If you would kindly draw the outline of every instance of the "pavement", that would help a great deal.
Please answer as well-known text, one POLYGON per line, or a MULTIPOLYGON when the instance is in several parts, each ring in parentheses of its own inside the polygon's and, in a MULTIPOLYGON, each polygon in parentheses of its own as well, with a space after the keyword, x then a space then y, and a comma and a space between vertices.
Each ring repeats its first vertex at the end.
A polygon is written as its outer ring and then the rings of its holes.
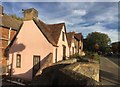
POLYGON ((15 81, 8 79, 5 77, 3 78, 1 78, 1 86, 3 87, 10 86, 8 87, 12 86, 16 86, 14 87, 19 86, 23 86, 27 85, 16 81, 15 81))
POLYGON ((103 85, 113 85, 113 86, 114 87, 114 85, 119 85, 120 85, 120 76, 118 72, 120 71, 120 67, 114 62, 113 61, 106 57, 101 57, 100 62, 100 80, 103 85))

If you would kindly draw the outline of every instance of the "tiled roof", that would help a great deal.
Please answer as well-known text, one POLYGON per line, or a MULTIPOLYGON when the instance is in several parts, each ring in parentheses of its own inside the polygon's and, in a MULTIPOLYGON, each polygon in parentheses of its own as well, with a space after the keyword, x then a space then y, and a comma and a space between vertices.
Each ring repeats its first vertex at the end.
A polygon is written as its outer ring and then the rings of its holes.
POLYGON ((83 36, 82 37, 82 33, 77 33, 74 35, 75 37, 78 41, 82 40, 83 36))
POLYGON ((83 38, 82 33, 69 32, 68 31, 67 36, 68 46, 70 47, 74 37, 77 41, 79 41, 81 40, 82 42, 83 38))
POLYGON ((65 27, 65 23, 53 24, 46 24, 40 20, 38 19, 34 19, 34 21, 44 35, 52 45, 57 46, 58 41, 61 33, 61 31, 63 27, 64 25, 65 27))
POLYGON ((51 24, 47 25, 50 29, 52 38, 53 38, 56 45, 57 45, 61 32, 62 29, 65 24, 66 23, 61 23, 57 24, 51 24))
POLYGON ((0 19, 2 19, 2 22, 0 22, 0 26, 1 26, 9 28, 11 27, 13 30, 18 30, 22 23, 22 21, 16 19, 11 17, 12 16, 10 16, 6 14, 2 14, 4 15, 0 15, 0 19))
POLYGON ((73 38, 75 32, 68 32, 67 35, 68 46, 71 47, 71 45, 73 38))
POLYGON ((56 44, 54 40, 51 35, 51 31, 52 32, 50 29, 45 23, 38 19, 34 19, 34 21, 43 34, 51 44, 55 46, 56 44))
MULTIPOLYGON (((57 44, 59 39, 60 33, 62 29, 63 25, 64 26, 66 25, 63 23, 56 24, 52 24, 50 25, 46 24, 40 20, 39 19, 35 19, 35 17, 33 20, 37 26, 46 38, 53 46, 57 46, 57 44)), ((15 36, 9 45, 6 49, 7 50, 10 48, 18 34, 20 30, 22 25, 21 24, 20 28, 15 36)), ((22 24, 23 24, 23 23, 22 22, 22 24)))

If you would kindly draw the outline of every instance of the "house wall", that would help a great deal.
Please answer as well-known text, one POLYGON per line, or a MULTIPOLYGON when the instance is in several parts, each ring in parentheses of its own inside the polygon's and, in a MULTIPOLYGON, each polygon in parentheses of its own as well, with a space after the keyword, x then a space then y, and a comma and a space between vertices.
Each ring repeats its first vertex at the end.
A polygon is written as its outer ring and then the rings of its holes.
POLYGON ((76 54, 75 53, 76 53, 74 41, 73 43, 72 41, 71 46, 69 49, 70 51, 70 55, 76 54), (73 52, 73 46, 74 48, 74 53, 73 52))
POLYGON ((41 62, 49 53, 53 53, 53 47, 47 40, 42 33, 38 28, 34 22, 32 21, 34 20, 29 20, 31 21, 24 21, 24 23, 18 35, 17 36, 17 37, 10 49, 9 60, 9 64, 11 64, 12 63, 12 59, 13 59, 13 68, 14 70, 13 75, 19 77, 23 78, 32 79, 32 75, 33 61, 33 55, 40 55, 41 59, 41 62), (16 68, 16 56, 17 54, 21 54, 21 68, 16 68))
MULTIPOLYGON (((9 32, 9 30, 11 29, 2 27, 1 30, 2 28, 2 37, 4 38, 8 38, 9 32)), ((12 39, 16 33, 16 30, 11 30, 10 35, 10 40, 12 40, 12 39)))
MULTIPOLYGON (((1 32, 0 37, 1 37, 0 41, 2 44, 0 47, 0 48, 2 51, 2 57, 5 58, 4 54, 3 56, 4 51, 8 44, 8 42, 9 30, 10 29, 1 27, 0 30, 1 32), (5 38, 7 40, 4 40, 5 38), (3 37, 4 39, 2 39, 3 37)), ((15 30, 11 30, 10 35, 10 39, 11 41, 16 33, 16 31, 15 30)))
POLYGON ((57 59, 59 54, 58 53, 58 47, 53 47, 53 63, 56 63, 55 59, 56 61, 56 48, 57 50, 57 59))
MULTIPOLYGON (((0 51, 1 49, 0 55, 1 59, 0 57, 0 61, 2 61, 2 65, 3 67, 7 65, 6 57, 4 56, 4 52, 6 48, 8 45, 8 40, 9 32, 9 28, 0 27, 0 51), (3 38, 4 38, 4 39, 3 40, 3 38), (6 40, 5 41, 5 39, 6 39, 6 40)), ((15 30, 11 30, 10 35, 10 40, 12 40, 16 33, 16 31, 15 30)))
POLYGON ((81 40, 79 43, 79 47, 82 49, 79 49, 79 54, 82 55, 83 47, 83 42, 81 40))
POLYGON ((79 50, 79 55, 82 55, 80 56, 84 55, 83 48, 83 43, 80 39, 80 41, 75 40, 75 45, 76 47, 75 52, 78 53, 78 48, 79 50), (79 45, 78 46, 78 44, 79 44, 79 45))
POLYGON ((65 34, 65 38, 64 39, 66 40, 62 41, 62 31, 65 32, 64 26, 63 26, 60 36, 58 43, 58 48, 57 46, 58 51, 57 55, 58 53, 57 58, 58 56, 57 61, 63 60, 63 45, 67 46, 66 47, 66 56, 69 57, 69 49, 66 36, 66 32, 65 34))

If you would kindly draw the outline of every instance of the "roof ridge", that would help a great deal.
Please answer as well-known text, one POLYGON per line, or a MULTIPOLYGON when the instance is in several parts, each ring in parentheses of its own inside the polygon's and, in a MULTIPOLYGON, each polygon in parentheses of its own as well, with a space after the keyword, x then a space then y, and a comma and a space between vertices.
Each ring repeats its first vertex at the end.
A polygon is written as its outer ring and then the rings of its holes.
POLYGON ((43 23, 46 27, 48 29, 49 29, 50 32, 50 28, 46 26, 48 25, 47 24, 41 20, 37 18, 33 18, 37 20, 38 20, 38 21, 43 23))
POLYGON ((51 24, 45 24, 49 26, 51 25, 54 25, 65 24, 64 21, 63 23, 59 23, 51 24))

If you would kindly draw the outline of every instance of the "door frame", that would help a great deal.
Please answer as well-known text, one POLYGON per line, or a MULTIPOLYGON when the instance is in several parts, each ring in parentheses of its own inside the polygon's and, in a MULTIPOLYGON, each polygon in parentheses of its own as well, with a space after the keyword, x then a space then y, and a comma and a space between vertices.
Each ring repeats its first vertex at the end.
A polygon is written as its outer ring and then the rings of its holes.
POLYGON ((67 46, 63 45, 63 60, 67 59, 66 58, 66 47, 67 46))
POLYGON ((33 55, 33 62, 32 75, 32 79, 34 77, 37 72, 41 67, 41 59, 40 55, 33 55), (35 60, 36 57, 39 58, 38 61, 39 62, 35 65, 36 58, 35 60), (35 67, 38 67, 37 71, 35 71, 35 67))
POLYGON ((55 64, 57 61, 57 55, 58 49, 56 47, 55 52, 55 64))

